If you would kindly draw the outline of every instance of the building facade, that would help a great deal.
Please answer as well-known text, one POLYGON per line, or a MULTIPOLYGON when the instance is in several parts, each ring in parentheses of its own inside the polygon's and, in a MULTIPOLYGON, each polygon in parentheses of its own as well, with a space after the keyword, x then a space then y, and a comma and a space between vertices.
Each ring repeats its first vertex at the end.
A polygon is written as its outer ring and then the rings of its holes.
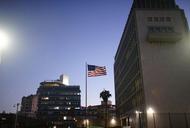
POLYGON ((114 104, 113 106, 110 100, 108 105, 107 106, 107 110, 104 102, 103 104, 103 101, 101 105, 94 105, 86 107, 81 107, 80 111, 80 115, 78 115, 76 119, 77 119, 77 127, 85 127, 87 125, 89 127, 104 127, 105 125, 106 118, 105 118, 107 115, 107 126, 110 128, 118 126, 120 126, 120 124, 117 117, 116 116, 116 109, 114 104))
POLYGON ((35 117, 36 115, 37 109, 38 99, 37 95, 31 95, 22 97, 21 108, 21 114, 25 116, 31 117, 35 117))
MULTIPOLYGON (((190 54, 190 42, 188 41, 189 31, 188 24, 183 10, 177 6, 174 0, 134 0, 119 46, 115 58, 114 68, 115 86, 115 90, 117 113, 120 118, 122 126, 140 127, 142 128, 146 127, 151 128, 158 124, 162 127, 167 127, 176 121, 168 115, 167 123, 164 123, 164 121, 153 114, 168 113, 185 113, 190 112, 190 104, 189 100, 190 94, 187 90, 190 90, 190 79, 188 78, 190 75, 190 60, 188 59, 190 54), (155 122, 155 118, 159 119, 159 121, 155 122), (151 112, 151 118, 149 115, 151 112)), ((179 122, 174 126, 186 127, 187 123, 187 119, 183 124, 179 122)))
POLYGON ((68 86, 63 84, 63 81, 59 80, 54 80, 56 81, 45 81, 40 83, 40 86, 37 91, 38 99, 38 117, 48 120, 53 125, 59 127, 73 127, 75 120, 74 120, 76 115, 79 113, 80 109, 81 99, 80 90, 80 86, 74 86, 68 85, 68 86))
POLYGON ((104 127, 105 125, 105 121, 107 121, 107 125, 109 128, 119 126, 120 124, 118 122, 116 115, 116 110, 115 105, 112 105, 110 100, 109 103, 106 108, 105 103, 104 105, 103 101, 101 105, 88 106, 87 111, 87 116, 89 120, 89 125, 91 126, 95 126, 104 127), (111 121, 113 120, 116 122, 111 121), (106 118, 107 116, 107 120, 106 118))

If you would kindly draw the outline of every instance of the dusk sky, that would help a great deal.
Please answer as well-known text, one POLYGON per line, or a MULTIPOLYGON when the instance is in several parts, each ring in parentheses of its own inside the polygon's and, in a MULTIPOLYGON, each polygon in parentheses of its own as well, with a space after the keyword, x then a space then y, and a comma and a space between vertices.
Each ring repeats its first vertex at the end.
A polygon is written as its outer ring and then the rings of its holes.
MULTIPOLYGON (((8 49, 4 51, 3 62, 0 66, 0 113, 4 110, 7 112, 15 112, 13 105, 21 101, 21 97, 36 93, 39 83, 45 80, 57 80, 61 74, 67 74, 70 78, 70 85, 80 85, 81 91, 81 105, 84 105, 85 101, 84 97, 85 91, 85 63, 102 66, 106 66, 108 75, 99 77, 88 78, 88 105, 96 105, 100 104, 101 100, 99 97, 100 92, 104 89, 109 90, 113 96, 109 99, 115 104, 114 80, 113 67, 115 54, 120 41, 125 24, 132 4, 132 0, 0 0, 0 30, 6 31, 10 36, 11 41, 8 49)), ((190 22, 190 0, 177 0, 178 5, 184 10, 189 24, 190 22)))

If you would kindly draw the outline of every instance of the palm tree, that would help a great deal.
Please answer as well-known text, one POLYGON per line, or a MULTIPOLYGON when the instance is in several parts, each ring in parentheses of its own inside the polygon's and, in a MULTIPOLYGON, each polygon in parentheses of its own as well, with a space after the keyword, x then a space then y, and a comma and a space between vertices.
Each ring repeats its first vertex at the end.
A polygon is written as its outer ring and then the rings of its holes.
POLYGON ((100 94, 100 98, 102 98, 105 104, 105 128, 107 128, 107 110, 108 102, 108 98, 112 96, 111 95, 109 91, 105 90, 103 90, 100 94))

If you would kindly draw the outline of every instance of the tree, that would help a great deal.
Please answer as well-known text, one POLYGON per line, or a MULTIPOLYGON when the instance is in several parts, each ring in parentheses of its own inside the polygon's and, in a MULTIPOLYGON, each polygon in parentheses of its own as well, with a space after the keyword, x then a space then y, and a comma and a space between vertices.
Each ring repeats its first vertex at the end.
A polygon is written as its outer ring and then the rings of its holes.
POLYGON ((107 90, 103 90, 100 94, 100 98, 102 98, 105 104, 105 128, 107 128, 107 116, 108 112, 107 110, 108 106, 107 108, 108 104, 108 98, 112 96, 111 95, 109 91, 107 90))

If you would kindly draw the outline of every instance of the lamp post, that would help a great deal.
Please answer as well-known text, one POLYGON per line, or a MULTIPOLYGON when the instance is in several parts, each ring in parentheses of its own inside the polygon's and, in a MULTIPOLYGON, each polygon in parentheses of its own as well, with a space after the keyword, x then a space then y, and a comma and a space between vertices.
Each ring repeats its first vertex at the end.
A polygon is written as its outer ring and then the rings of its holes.
POLYGON ((116 122, 117 124, 115 117, 112 117, 111 121, 110 119, 110 124, 112 127, 116 126, 116 122))
POLYGON ((148 114, 152 115, 153 119, 153 122, 154 128, 156 128, 155 113, 154 115, 155 112, 151 107, 147 109, 147 114, 148 114))
POLYGON ((0 31, 0 65, 2 62, 2 58, 4 50, 6 50, 10 41, 10 39, 7 33, 1 30, 0 31))
POLYGON ((85 119, 83 122, 84 125, 86 125, 86 128, 88 128, 90 123, 89 119, 85 119))
POLYGON ((142 112, 137 110, 135 111, 136 115, 137 117, 138 115, 138 120, 139 122, 138 121, 139 127, 140 128, 141 128, 141 114, 142 112))
POLYGON ((20 104, 18 103, 15 105, 17 106, 14 105, 15 108, 16 106, 16 111, 15 120, 15 127, 14 128, 18 127, 17 126, 17 120, 18 116, 17 118, 18 110, 18 108, 20 104))

